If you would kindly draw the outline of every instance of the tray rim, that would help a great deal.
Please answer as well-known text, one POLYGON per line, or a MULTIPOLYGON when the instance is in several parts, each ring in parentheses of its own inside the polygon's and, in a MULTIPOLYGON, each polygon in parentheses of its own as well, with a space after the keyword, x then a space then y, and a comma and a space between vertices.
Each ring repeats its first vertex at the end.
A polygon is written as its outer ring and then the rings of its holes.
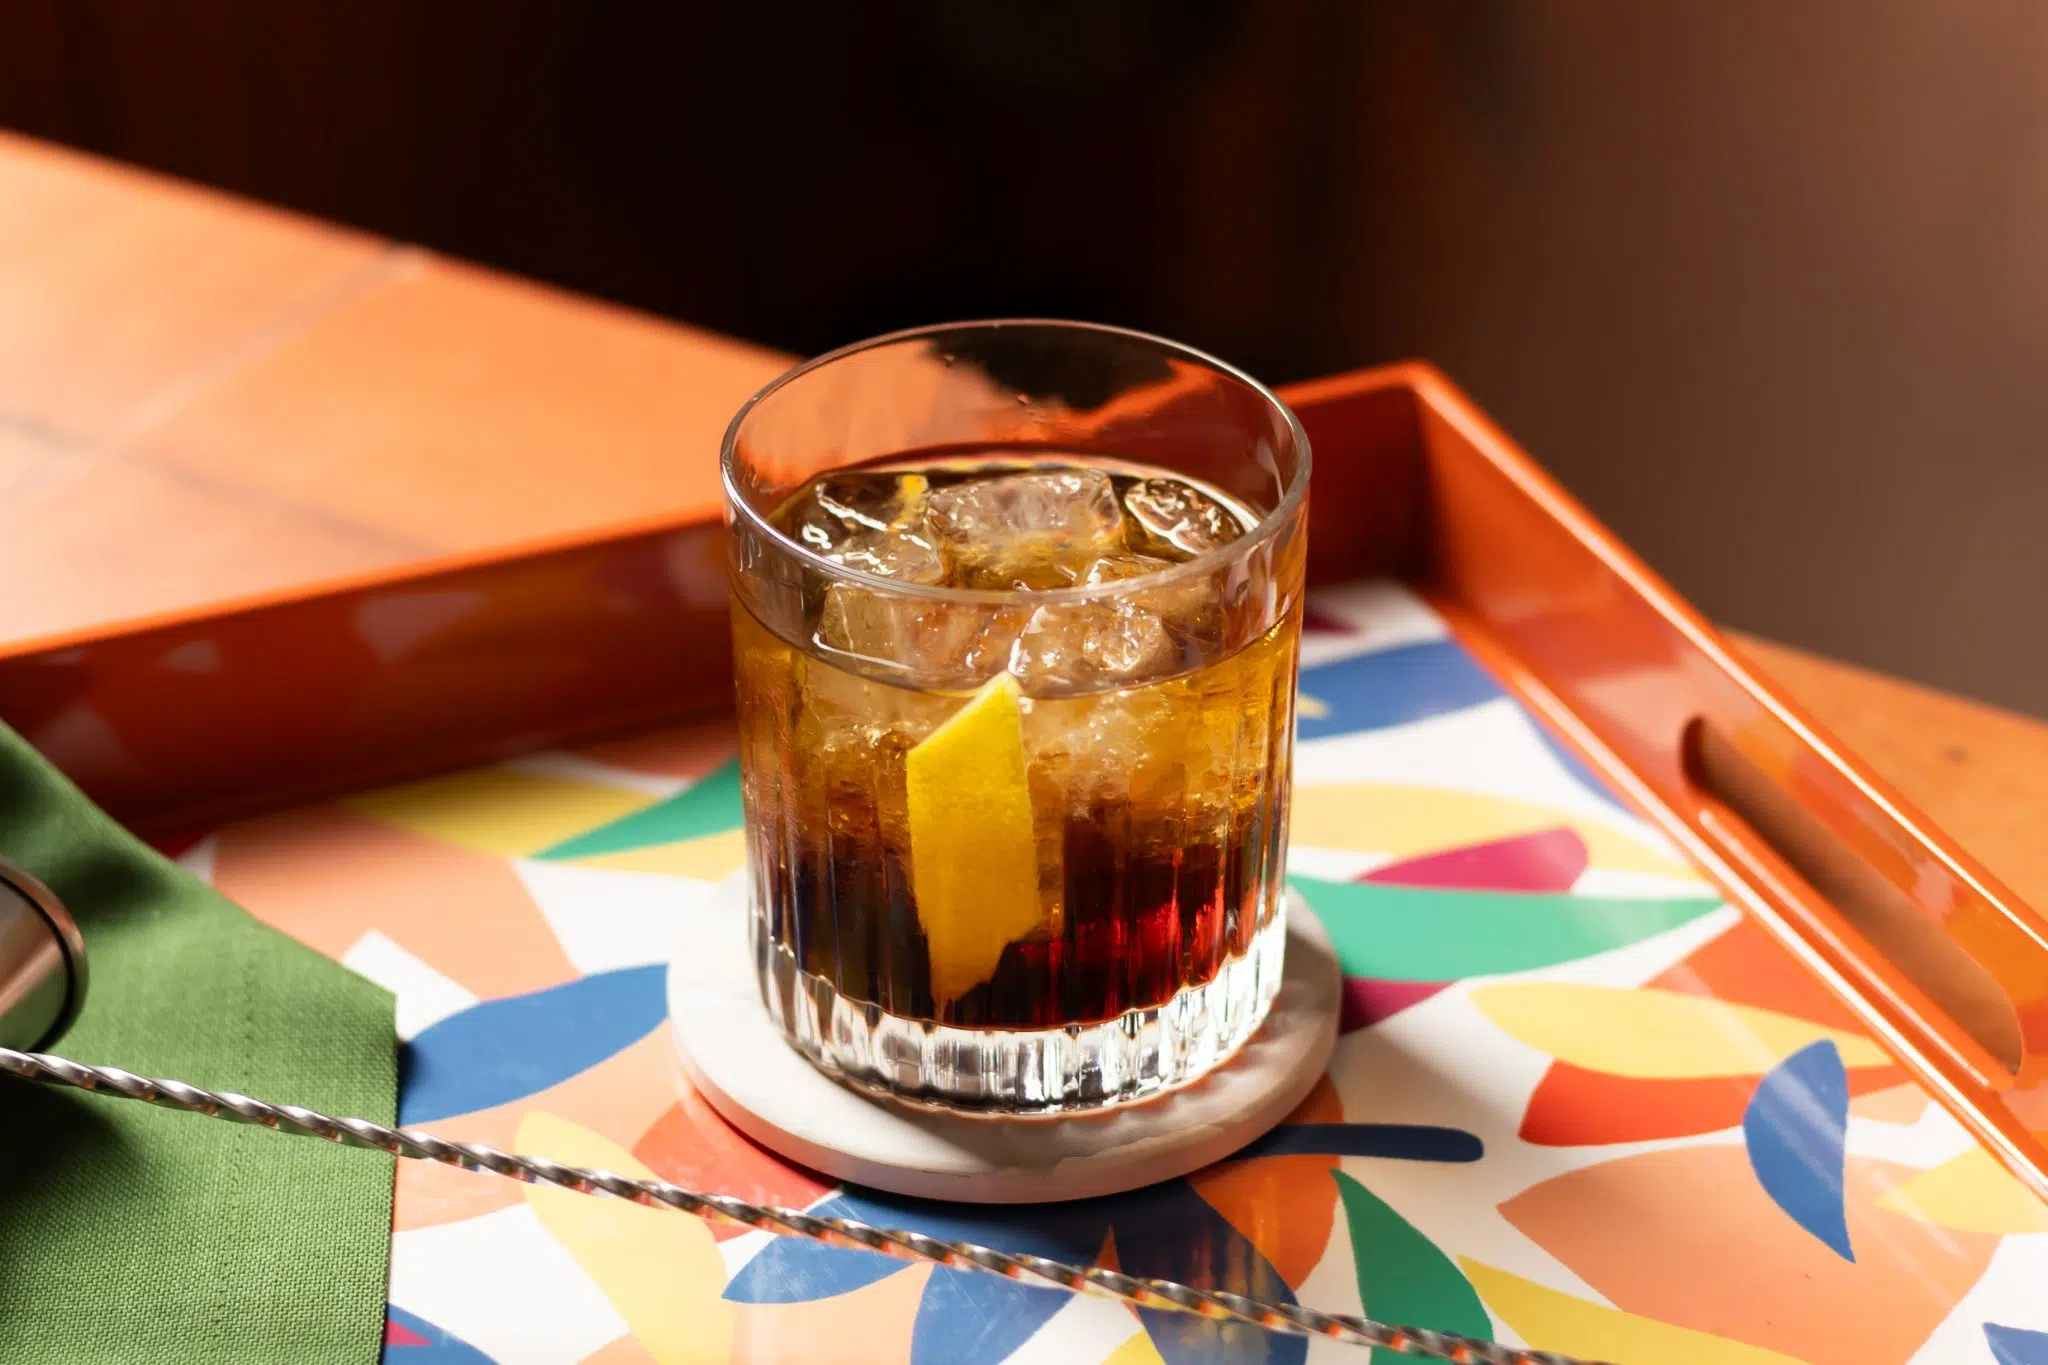
MULTIPOLYGON (((1292 407, 1310 412, 1355 400, 1409 401, 1419 425, 1432 417, 1454 433, 1461 450, 1508 486, 1713 668, 1749 704, 1776 722, 1965 886, 2048 942, 2048 924, 1736 651, 1721 632, 1575 499, 1433 365, 1411 361, 1282 386, 1277 393, 1292 407)), ((0 645, 0 705, 8 698, 7 681, 39 667, 101 660, 99 668, 130 667, 164 642, 232 628, 258 639, 354 607, 455 582, 488 586, 547 569, 551 560, 587 566, 627 553, 646 560, 716 533, 719 519, 703 509, 689 507, 491 548, 431 557, 307 584, 0 645)), ((1790 926, 1753 870, 1736 867, 1662 791, 1567 703, 1509 645, 1462 617, 1456 601, 1432 600, 1462 640, 1549 729, 1638 805, 1745 911, 1762 919, 1797 959, 1862 1016, 1927 1086, 2034 1191, 2048 1199, 2048 1147, 2008 1115, 1988 1113, 1981 1088, 1968 1085, 1967 1068, 1945 1068, 1927 1061, 1925 1019, 1919 1047, 1906 1028, 1916 1015, 1876 1008, 1790 926)), ((424 762, 405 754, 380 768, 375 760, 356 761, 330 784, 337 789, 390 780, 695 713, 679 689, 667 714, 660 710, 662 693, 651 689, 560 724, 442 745, 424 762)), ((324 777, 278 782, 248 803, 250 811, 325 795, 324 777)), ((644 588, 636 600, 641 625, 696 608, 644 588)), ((529 622, 514 612, 498 624, 541 629, 577 619, 558 612, 529 622)), ((614 666, 622 656, 622 626, 592 648, 614 666)), ((194 823, 230 818, 242 811, 204 806, 182 812, 194 823)), ((1812 901, 1818 896, 1793 873, 1791 879, 1812 901)), ((1927 1003, 1908 988, 1908 1002, 1927 1003)))

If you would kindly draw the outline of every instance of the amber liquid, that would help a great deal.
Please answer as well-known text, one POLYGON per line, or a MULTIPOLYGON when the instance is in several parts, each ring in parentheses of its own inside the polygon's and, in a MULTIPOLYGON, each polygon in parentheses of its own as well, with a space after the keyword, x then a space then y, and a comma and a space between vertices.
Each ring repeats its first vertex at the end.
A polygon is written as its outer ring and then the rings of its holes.
MULTIPOLYGON (((808 607, 812 639, 787 640, 742 608, 734 612, 744 791, 758 909, 767 939, 841 996, 901 1017, 975 1028, 1036 1029, 1092 1024, 1166 1003, 1187 988, 1206 984, 1272 920, 1282 884, 1298 628, 1294 613, 1223 657, 1202 657, 1218 605, 1199 584, 1144 598, 1141 576, 1122 583, 1148 603, 1134 633, 1150 653, 1139 678, 1084 690, 1027 678, 1022 720, 1042 922, 1005 946, 992 975, 954 999, 936 999, 911 869, 904 756, 964 705, 962 690, 904 686, 834 652, 825 603, 808 607)), ((1061 581, 1104 547, 1055 541, 1039 548, 1061 581)), ((1190 557, 1132 524, 1122 547, 1168 562, 1190 557)), ((982 659, 995 657, 1031 606, 1025 590, 1018 613, 998 619, 982 659)), ((920 467, 921 488, 937 490, 977 469, 920 467)), ((1171 475, 1117 466, 1118 498, 1142 475, 1171 475)), ((950 564, 945 582, 960 584, 973 569, 950 564)), ((801 493, 784 510, 792 520, 807 502, 801 493)))

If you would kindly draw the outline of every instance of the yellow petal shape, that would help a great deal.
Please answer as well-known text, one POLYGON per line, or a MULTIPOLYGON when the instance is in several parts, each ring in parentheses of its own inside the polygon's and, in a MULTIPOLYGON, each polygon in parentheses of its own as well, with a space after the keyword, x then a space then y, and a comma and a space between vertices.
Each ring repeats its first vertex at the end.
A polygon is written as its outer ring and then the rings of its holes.
POLYGON ((652 873, 711 881, 722 880, 743 866, 746 856, 745 832, 739 828, 679 841, 571 860, 578 865, 606 869, 652 873))
POLYGON ((955 714, 905 755, 912 886, 928 947, 933 994, 942 1007, 986 980, 994 971, 1006 945, 1031 933, 1043 920, 1023 736, 1019 687, 1014 677, 1002 673, 985 685, 955 714))
POLYGON ((1794 1357, 1749 1344, 1633 1315, 1537 1284, 1522 1277, 1463 1257, 1458 1262, 1486 1305, 1533 1348, 1622 1365, 1801 1365, 1794 1357))
POLYGON ((1591 867, 1699 880, 1693 868, 1609 825, 1543 805, 1465 791, 1389 784, 1297 784, 1292 793, 1291 841, 1300 846, 1405 857, 1481 842, 1489 842, 1562 826, 1574 830, 1586 844, 1591 867))
POLYGON ((1613 1075, 1643 1079, 1679 1079, 1763 1074, 1790 1055, 1819 1040, 1832 1041, 1849 1068, 1891 1065, 1893 1060, 1869 1039, 1770 1010, 1657 989, 1623 989, 1573 983, 1535 981, 1503 983, 1471 989, 1470 1000, 1507 1034, 1576 1067, 1613 1075))
POLYGON ((530 856, 574 836, 653 804, 656 798, 646 793, 597 783, 484 767, 377 790, 345 799, 343 805, 385 823, 456 846, 501 857, 530 856))
POLYGON ((1163 1357, 1146 1331, 1141 1329, 1106 1356, 1100 1365, 1165 1365, 1163 1357))
POLYGON ((2048 1232, 2048 1205, 2031 1193, 1986 1150, 1976 1146, 1907 1180, 1875 1201, 1878 1207, 1927 1223, 1956 1230, 1998 1235, 2048 1232))
MULTIPOLYGON (((696 1218, 607 1198, 597 1198, 543 1185, 528 1185, 524 1193, 541 1222, 605 1294, 641 1344, 660 1365, 728 1365, 733 1332, 731 1307, 722 1300, 727 1275, 709 1227, 696 1218)), ((521 1121, 515 1142, 520 1153, 544 1156, 566 1164, 604 1169, 642 1179, 654 1174, 613 1141, 545 1111, 531 1111, 521 1121)))

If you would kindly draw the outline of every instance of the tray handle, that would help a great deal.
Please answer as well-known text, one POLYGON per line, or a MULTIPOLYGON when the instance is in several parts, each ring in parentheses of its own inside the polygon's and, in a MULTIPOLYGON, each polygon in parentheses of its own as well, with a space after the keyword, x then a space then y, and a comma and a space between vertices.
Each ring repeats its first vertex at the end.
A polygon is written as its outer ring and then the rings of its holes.
POLYGON ((1945 879, 1922 878, 1909 890, 1884 873, 1870 855, 1917 841, 1909 827, 1869 800, 1842 801, 1822 764, 1762 743, 1761 726, 1733 735, 1703 715, 1687 723, 1681 740, 1683 771, 1694 788, 1696 828, 1762 892, 1803 946, 1879 1007, 1905 1043, 1979 1088, 2002 1092, 2048 1079, 2048 946, 2038 929, 1990 898, 1973 895, 1945 879), (1861 851, 1838 831, 1854 830, 1861 851), (1858 950, 1857 937, 1876 951, 1858 950))

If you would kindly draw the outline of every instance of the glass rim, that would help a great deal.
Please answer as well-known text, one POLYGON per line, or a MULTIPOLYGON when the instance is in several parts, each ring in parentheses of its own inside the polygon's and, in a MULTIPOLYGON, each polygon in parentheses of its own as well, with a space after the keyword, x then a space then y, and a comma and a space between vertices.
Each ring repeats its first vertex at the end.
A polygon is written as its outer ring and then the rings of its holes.
POLYGON ((720 475, 725 504, 731 514, 817 572, 893 595, 966 604, 1012 606, 1022 603, 1057 605, 1092 601, 1202 577, 1270 540, 1296 513, 1306 496, 1312 461, 1311 446, 1297 415, 1271 388, 1239 368, 1191 346, 1155 334, 1108 324, 1053 318, 1017 317, 971 320, 918 326, 870 337, 828 351, 788 369, 751 396, 735 413, 720 442, 720 475), (907 582, 843 564, 789 536, 739 494, 734 478, 734 458, 740 431, 754 409, 790 383, 833 362, 882 346, 954 333, 1009 327, 1031 327, 1093 334, 1138 342, 1174 357, 1204 367, 1244 386, 1281 418, 1297 450, 1297 466, 1274 506, 1241 536, 1228 543, 1154 573, 1103 583, 1044 590, 960 588, 907 582))

